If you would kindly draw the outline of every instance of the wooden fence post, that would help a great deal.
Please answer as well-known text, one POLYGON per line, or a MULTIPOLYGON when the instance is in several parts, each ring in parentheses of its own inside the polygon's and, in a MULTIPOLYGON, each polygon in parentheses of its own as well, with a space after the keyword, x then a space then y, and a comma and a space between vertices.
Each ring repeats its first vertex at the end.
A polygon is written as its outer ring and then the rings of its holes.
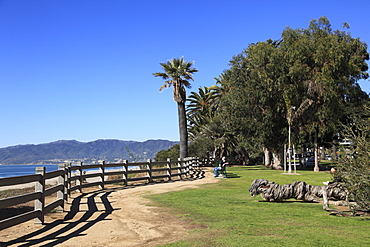
POLYGON ((179 179, 182 179, 182 158, 178 158, 178 169, 179 179))
POLYGON ((191 164, 191 160, 188 156, 185 160, 185 165, 186 169, 185 167, 186 175, 187 176, 188 176, 190 172, 191 164))
POLYGON ((148 162, 147 166, 148 170, 148 182, 151 183, 153 182, 152 177, 152 163, 151 159, 148 159, 147 162, 148 162))
POLYGON ((101 161, 103 162, 100 164, 99 170, 101 178, 100 179, 100 186, 99 184, 100 189, 103 189, 104 191, 105 183, 105 161, 101 161))
POLYGON ((58 185, 63 184, 63 190, 57 192, 57 200, 63 199, 63 204, 57 207, 57 212, 63 212, 64 210, 64 204, 66 203, 65 198, 65 179, 66 173, 65 164, 59 164, 58 166, 58 170, 62 170, 63 172, 63 174, 62 175, 58 177, 58 185))
POLYGON ((45 195, 44 197, 45 191, 45 167, 37 167, 36 170, 36 174, 40 174, 41 176, 40 180, 36 182, 35 187, 35 192, 39 192, 42 194, 41 195, 40 199, 37 199, 36 198, 34 207, 35 211, 41 211, 41 212, 40 216, 34 219, 34 223, 37 224, 43 224, 44 222, 44 213, 45 195))
POLYGON ((82 162, 81 162, 76 166, 78 166, 78 170, 76 170, 76 176, 78 177, 76 181, 75 179, 76 183, 76 184, 78 187, 77 191, 80 193, 82 193, 82 186, 81 186, 83 182, 82 173, 82 162))
POLYGON ((169 182, 170 181, 172 180, 172 173, 171 166, 171 162, 170 158, 167 158, 167 166, 168 170, 167 173, 169 182))
POLYGON ((192 157, 190 158, 189 159, 189 175, 193 170, 194 158, 192 157))
POLYGON ((127 186, 128 182, 128 162, 129 161, 125 160, 123 162, 123 179, 125 179, 124 181, 124 185, 127 186))
POLYGON ((67 166, 66 168, 66 172, 65 170, 66 174, 65 179, 66 179, 65 184, 66 182, 65 191, 65 201, 67 202, 69 196, 70 196, 71 180, 71 163, 67 163, 66 166, 67 166))
POLYGON ((196 165, 196 157, 192 157, 191 160, 191 172, 194 172, 196 165))
POLYGON ((188 161, 187 163, 187 158, 184 158, 182 164, 183 170, 182 174, 186 176, 185 177, 187 176, 187 167, 188 161))

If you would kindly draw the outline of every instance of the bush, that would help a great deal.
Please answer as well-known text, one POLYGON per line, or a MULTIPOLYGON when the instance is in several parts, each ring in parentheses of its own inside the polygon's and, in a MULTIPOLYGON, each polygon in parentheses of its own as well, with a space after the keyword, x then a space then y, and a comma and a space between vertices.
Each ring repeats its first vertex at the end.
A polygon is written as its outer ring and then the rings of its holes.
MULTIPOLYGON (((338 172, 344 184, 348 189, 353 199, 357 204, 359 208, 366 211, 370 211, 370 145, 370 119, 366 118, 357 118, 353 119, 355 124, 350 127, 345 127, 345 137, 351 140, 354 145, 349 148, 343 149, 341 153, 343 154, 339 160, 338 165, 338 172)), ((358 209, 351 205, 353 211, 358 209)))
POLYGON ((155 157, 155 161, 165 161, 169 158, 172 160, 178 160, 180 156, 180 149, 179 144, 176 144, 170 148, 166 150, 162 150, 157 153, 155 157))

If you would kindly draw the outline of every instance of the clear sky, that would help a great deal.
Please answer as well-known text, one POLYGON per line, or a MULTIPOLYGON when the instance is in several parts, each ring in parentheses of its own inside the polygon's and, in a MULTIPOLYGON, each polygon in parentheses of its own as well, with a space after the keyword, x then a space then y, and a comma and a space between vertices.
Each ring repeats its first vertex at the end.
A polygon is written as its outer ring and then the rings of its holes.
MULTIPOLYGON (((324 16, 328 17, 334 29, 341 29, 344 22, 348 22, 351 27, 350 31, 353 37, 360 37, 361 41, 370 44, 370 20, 368 16, 370 0, 327 0, 293 1, 201 0, 180 1, 176 0, 0 0, 0 148, 21 144, 36 144, 62 140, 93 141, 99 139, 113 139, 143 141, 150 139, 179 140, 178 129, 177 108, 172 96, 172 88, 159 93, 159 87, 164 84, 162 79, 153 77, 152 73, 161 71, 160 62, 165 62, 171 58, 184 56, 185 60, 194 61, 194 65, 199 71, 194 77, 193 87, 187 92, 196 91, 200 87, 213 85, 215 80, 228 66, 229 60, 252 43, 269 39, 279 39, 282 32, 287 26, 294 28, 307 28, 310 20, 324 16)), ((370 92, 369 82, 365 81, 361 83, 363 90, 370 92)))

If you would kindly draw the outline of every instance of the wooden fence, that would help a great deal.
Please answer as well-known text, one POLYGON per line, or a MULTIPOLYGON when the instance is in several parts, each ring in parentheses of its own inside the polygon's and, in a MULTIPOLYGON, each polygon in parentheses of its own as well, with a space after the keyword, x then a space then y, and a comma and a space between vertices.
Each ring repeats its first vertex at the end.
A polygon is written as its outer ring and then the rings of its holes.
POLYGON ((65 204, 72 191, 82 192, 83 188, 97 186, 104 190, 106 184, 121 184, 126 187, 129 182, 143 181, 145 183, 150 183, 156 180, 170 180, 174 177, 181 179, 189 176, 194 168, 201 166, 209 165, 209 161, 200 161, 196 158, 187 158, 183 160, 173 161, 169 160, 162 162, 153 162, 149 159, 147 162, 133 163, 128 163, 125 161, 122 163, 106 163, 86 165, 80 163, 76 165, 68 164, 59 165, 58 170, 46 173, 44 167, 36 167, 36 174, 32 175, 4 178, 0 178, 0 187, 5 186, 10 186, 34 182, 35 186, 35 191, 30 193, 3 199, 0 199, 0 209, 9 207, 28 202, 34 200, 34 210, 1 220, 0 221, 0 230, 16 225, 29 220, 34 219, 35 224, 42 224, 44 221, 44 215, 56 209, 57 212, 63 212, 65 204), (46 205, 45 204, 45 197, 56 193, 56 200, 46 205), (57 184, 47 188, 46 180, 51 179, 57 180, 57 184))

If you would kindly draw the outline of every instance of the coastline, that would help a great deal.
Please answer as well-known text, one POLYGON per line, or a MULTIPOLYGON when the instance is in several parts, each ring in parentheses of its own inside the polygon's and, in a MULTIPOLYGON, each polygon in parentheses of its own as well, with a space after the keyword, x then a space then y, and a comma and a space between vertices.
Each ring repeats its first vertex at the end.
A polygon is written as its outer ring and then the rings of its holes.
POLYGON ((36 173, 36 168, 39 167, 44 167, 46 168, 46 172, 51 172, 57 170, 58 170, 58 165, 52 164, 21 164, 17 165, 1 165, 0 168, 0 178, 16 177, 21 176, 31 175, 36 173))
MULTIPOLYGON (((35 186, 36 182, 31 182, 29 183, 19 184, 15 185, 5 186, 0 186, 0 191, 3 191, 11 189, 22 189, 26 188, 33 187, 35 186)), ((58 177, 54 177, 56 178, 46 179, 46 184, 49 185, 56 185, 58 182, 58 177)), ((85 180, 89 183, 95 182, 99 181, 99 177, 94 177, 92 178, 88 178, 85 180)), ((116 171, 120 171, 123 169, 109 169, 110 172, 116 171)), ((95 171, 86 171, 86 175, 87 174, 97 173, 95 171)), ((107 177, 109 176, 105 176, 105 179, 109 178, 107 177)), ((72 172, 72 176, 74 176, 73 174, 72 172)))

